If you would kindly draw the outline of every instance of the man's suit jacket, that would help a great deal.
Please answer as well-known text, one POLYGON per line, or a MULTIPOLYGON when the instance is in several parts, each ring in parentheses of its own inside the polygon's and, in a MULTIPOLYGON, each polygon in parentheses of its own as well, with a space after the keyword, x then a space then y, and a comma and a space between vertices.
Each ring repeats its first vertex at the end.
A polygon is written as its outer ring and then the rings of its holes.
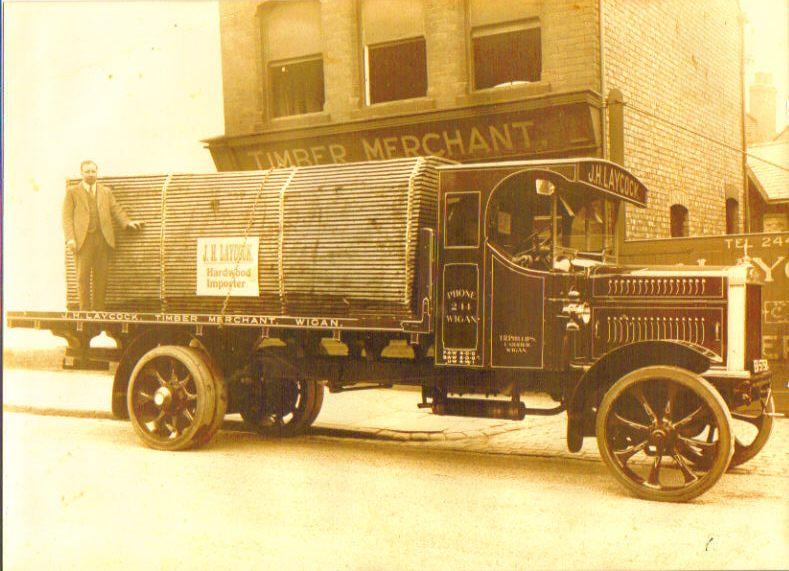
MULTIPOLYGON (((66 241, 75 240, 77 249, 81 248, 87 236, 90 214, 89 194, 80 183, 67 187, 62 216, 64 233, 66 241)), ((108 245, 113 248, 115 247, 115 237, 113 225, 113 219, 123 228, 129 224, 130 220, 123 208, 117 203, 109 187, 96 183, 96 195, 100 229, 108 245)))

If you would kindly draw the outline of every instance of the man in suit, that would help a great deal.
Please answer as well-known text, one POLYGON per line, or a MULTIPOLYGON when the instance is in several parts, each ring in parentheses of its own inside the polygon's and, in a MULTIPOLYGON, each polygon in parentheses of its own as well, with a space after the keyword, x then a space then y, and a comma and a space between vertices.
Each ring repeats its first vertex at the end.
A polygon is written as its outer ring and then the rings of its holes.
POLYGON ((115 246, 115 235, 113 225, 113 220, 122 228, 140 229, 142 222, 130 220, 123 208, 117 203, 110 188, 97 183, 97 165, 92 161, 83 161, 80 166, 82 180, 79 184, 67 187, 62 216, 66 244, 70 251, 74 253, 76 262, 79 305, 80 311, 93 310, 103 310, 104 306, 107 280, 107 271, 110 255, 115 246), (93 295, 91 304, 91 274, 93 279, 93 295))

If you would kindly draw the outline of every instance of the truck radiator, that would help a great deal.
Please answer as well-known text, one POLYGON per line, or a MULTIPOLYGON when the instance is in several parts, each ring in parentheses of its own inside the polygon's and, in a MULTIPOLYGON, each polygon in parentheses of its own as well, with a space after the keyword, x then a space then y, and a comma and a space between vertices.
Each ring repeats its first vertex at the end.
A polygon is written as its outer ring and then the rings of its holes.
POLYGON ((711 357, 720 362, 723 358, 726 332, 725 310, 721 308, 683 308, 658 309, 602 308, 593 311, 593 347, 595 356, 600 356, 619 346, 642 341, 665 340, 691 344, 709 351, 711 357))

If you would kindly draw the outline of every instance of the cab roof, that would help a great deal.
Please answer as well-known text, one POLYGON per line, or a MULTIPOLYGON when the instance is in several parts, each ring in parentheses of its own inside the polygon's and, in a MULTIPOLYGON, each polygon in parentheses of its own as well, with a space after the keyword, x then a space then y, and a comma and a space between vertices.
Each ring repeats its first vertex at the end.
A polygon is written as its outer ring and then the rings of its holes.
POLYGON ((519 170, 530 171, 546 171, 556 174, 571 183, 594 190, 641 207, 646 207, 648 191, 645 185, 634 175, 618 164, 600 158, 571 158, 567 159, 502 161, 492 162, 452 164, 443 164, 436 167, 438 171, 492 169, 507 169, 515 172, 519 170))

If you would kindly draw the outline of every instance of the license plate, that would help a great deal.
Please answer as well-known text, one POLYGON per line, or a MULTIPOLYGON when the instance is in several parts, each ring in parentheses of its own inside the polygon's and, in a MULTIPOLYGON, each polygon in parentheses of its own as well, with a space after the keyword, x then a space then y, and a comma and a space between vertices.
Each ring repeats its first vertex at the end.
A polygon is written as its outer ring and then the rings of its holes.
POLYGON ((765 359, 757 359, 752 361, 754 362, 752 367, 753 373, 761 373, 769 371, 769 362, 765 359))

